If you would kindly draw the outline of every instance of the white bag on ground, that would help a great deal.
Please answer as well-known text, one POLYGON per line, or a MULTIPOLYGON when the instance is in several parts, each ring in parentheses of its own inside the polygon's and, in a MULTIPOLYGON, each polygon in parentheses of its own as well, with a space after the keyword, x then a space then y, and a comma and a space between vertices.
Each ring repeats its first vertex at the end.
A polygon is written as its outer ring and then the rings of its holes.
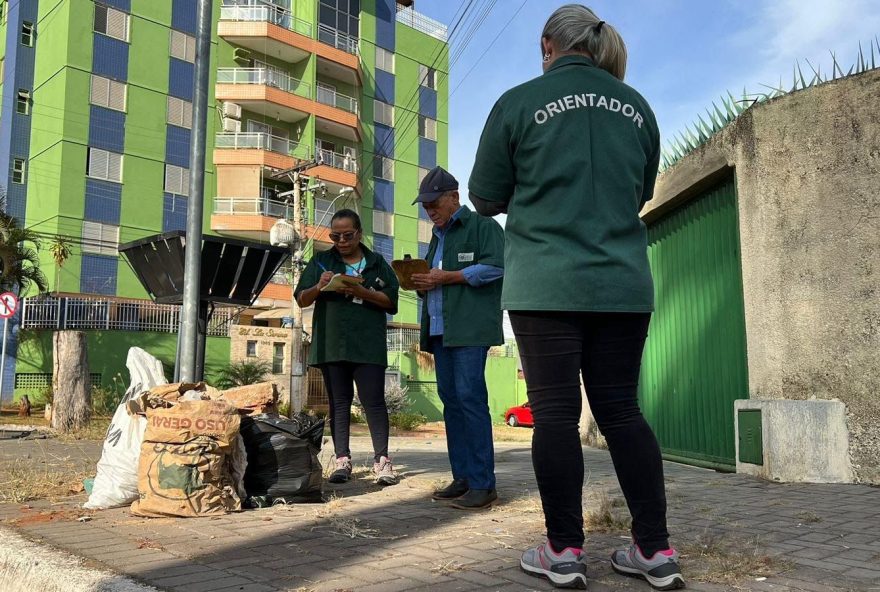
POLYGON ((91 495, 83 507, 89 509, 103 509, 127 505, 138 498, 138 467, 141 447, 146 426, 146 419, 141 416, 130 416, 125 408, 128 400, 156 386, 167 383, 161 362, 140 348, 134 347, 129 350, 126 364, 131 377, 130 386, 115 412, 103 445, 102 454, 97 466, 97 471, 91 495))

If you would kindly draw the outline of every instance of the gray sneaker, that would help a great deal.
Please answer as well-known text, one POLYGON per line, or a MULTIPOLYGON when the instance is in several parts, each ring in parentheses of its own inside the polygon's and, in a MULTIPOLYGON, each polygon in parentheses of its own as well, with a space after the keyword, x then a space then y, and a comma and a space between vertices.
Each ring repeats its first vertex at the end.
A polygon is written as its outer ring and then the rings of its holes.
POLYGON ((681 574, 678 552, 672 549, 657 552, 650 558, 645 557, 637 545, 633 544, 624 550, 618 550, 612 554, 611 561, 614 571, 622 575, 644 578, 655 590, 671 590, 685 587, 685 582, 681 574))
POLYGON ((382 485, 396 485, 399 481, 398 477, 394 471, 391 460, 385 456, 381 456, 378 461, 374 462, 373 471, 376 483, 382 485))
POLYGON ((350 457, 344 456, 342 457, 336 458, 336 468, 328 479, 328 482, 336 484, 348 482, 351 478, 352 472, 352 465, 350 457))
POLYGON ((579 549, 567 548, 559 553, 554 552, 547 541, 534 548, 530 548, 523 553, 520 564, 523 571, 530 575, 548 579, 554 587, 583 589, 587 589, 586 568, 583 551, 579 549))

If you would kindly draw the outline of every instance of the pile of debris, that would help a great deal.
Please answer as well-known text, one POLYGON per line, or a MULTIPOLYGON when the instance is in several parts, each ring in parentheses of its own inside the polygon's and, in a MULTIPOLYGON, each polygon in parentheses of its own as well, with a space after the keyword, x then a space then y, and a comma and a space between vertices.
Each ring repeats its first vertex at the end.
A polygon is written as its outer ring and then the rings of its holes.
POLYGON ((116 412, 106 437, 93 488, 85 508, 98 509, 131 505, 132 513, 142 516, 203 516, 238 511, 245 507, 260 507, 281 501, 287 503, 321 500, 322 468, 318 459, 324 427, 323 419, 301 414, 289 420, 277 412, 278 391, 275 383, 267 382, 222 391, 203 383, 165 383, 160 362, 139 348, 131 348, 127 363, 133 383, 116 412))

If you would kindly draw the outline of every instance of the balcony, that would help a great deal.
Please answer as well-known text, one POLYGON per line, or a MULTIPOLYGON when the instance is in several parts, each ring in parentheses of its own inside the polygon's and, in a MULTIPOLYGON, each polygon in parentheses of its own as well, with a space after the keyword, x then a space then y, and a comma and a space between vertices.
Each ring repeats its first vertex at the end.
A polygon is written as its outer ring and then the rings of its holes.
POLYGON ((396 17, 396 21, 407 26, 444 42, 448 41, 447 27, 446 25, 417 12, 411 7, 398 6, 396 17))
POLYGON ((292 207, 288 203, 263 197, 215 197, 211 220, 211 230, 223 234, 230 234, 260 240, 266 240, 268 232, 279 218, 290 218, 292 214, 292 207))
POLYGON ((326 25, 318 24, 318 40, 323 43, 337 49, 353 55, 359 55, 359 43, 358 38, 346 34, 326 25))
POLYGON ((268 68, 219 68, 217 75, 216 96, 218 100, 230 101, 240 105, 248 110, 270 118, 292 123, 302 120, 311 114, 328 121, 332 127, 340 128, 344 137, 354 140, 358 140, 358 103, 356 99, 326 89, 314 94, 312 86, 283 72, 268 68))
POLYGON ((357 158, 349 154, 342 154, 328 150, 316 148, 316 160, 319 165, 324 165, 347 172, 357 175, 358 167, 357 158))
POLYGON ((318 166, 309 169, 307 174, 324 182, 328 186, 328 190, 334 194, 346 187, 350 187, 359 191, 358 178, 358 164, 356 156, 349 154, 341 154, 325 149, 315 148, 315 159, 318 166))
POLYGON ((215 140, 214 165, 258 165, 278 169, 287 169, 295 165, 298 161, 310 159, 311 153, 307 146, 287 139, 265 133, 247 132, 218 133, 215 140))
POLYGON ((279 6, 266 4, 241 6, 229 5, 221 6, 218 28, 218 35, 231 43, 259 53, 270 55, 295 64, 309 57, 314 51, 311 24, 296 17, 289 11, 279 6))
POLYGON ((334 107, 358 115, 359 113, 359 105, 357 99, 343 94, 336 91, 318 86, 316 90, 316 100, 320 103, 334 107))

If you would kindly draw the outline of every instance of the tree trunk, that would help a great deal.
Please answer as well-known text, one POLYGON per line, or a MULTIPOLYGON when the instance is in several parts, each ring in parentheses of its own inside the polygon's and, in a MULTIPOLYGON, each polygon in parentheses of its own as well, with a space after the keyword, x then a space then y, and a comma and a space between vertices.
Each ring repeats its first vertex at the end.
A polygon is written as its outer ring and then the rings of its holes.
POLYGON ((77 331, 58 331, 53 334, 53 398, 52 427, 64 433, 80 429, 88 425, 91 414, 91 389, 87 349, 87 343, 85 333, 77 331))

